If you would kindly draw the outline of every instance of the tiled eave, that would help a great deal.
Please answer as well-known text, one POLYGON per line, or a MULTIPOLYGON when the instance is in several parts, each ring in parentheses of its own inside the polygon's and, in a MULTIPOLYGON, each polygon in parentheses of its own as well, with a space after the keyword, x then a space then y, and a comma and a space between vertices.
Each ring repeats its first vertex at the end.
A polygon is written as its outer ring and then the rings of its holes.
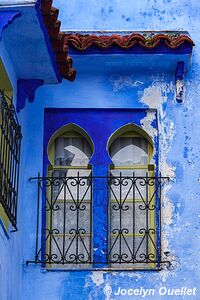
POLYGON ((176 49, 185 44, 189 45, 194 46, 194 43, 188 35, 175 32, 171 33, 159 33, 149 32, 139 33, 135 32, 127 35, 123 35, 117 34, 108 35, 84 34, 74 33, 70 34, 66 33, 64 37, 64 44, 68 47, 72 46, 76 49, 80 51, 85 51, 92 47, 96 47, 102 49, 108 49, 116 46, 122 49, 127 50, 132 48, 138 45, 144 49, 149 50, 157 48, 162 45, 170 49, 176 49))
POLYGON ((175 53, 183 54, 186 53, 191 53, 194 43, 188 34, 180 32, 155 32, 151 31, 147 32, 142 32, 116 33, 102 32, 98 34, 91 33, 61 32, 60 29, 61 23, 58 19, 59 10, 53 7, 52 4, 53 0, 41 0, 41 10, 46 28, 48 29, 48 33, 52 48, 55 54, 56 60, 60 74, 64 78, 71 81, 75 80, 76 72, 72 67, 72 59, 68 55, 68 51, 78 54, 85 53, 104 53, 120 51, 120 53, 139 53, 175 53))

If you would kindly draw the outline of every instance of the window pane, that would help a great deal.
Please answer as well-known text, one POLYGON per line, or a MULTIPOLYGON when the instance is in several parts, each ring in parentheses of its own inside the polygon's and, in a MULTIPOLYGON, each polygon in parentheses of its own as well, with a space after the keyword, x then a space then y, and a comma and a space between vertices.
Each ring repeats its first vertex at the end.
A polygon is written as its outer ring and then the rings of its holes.
POLYGON ((155 179, 150 179, 147 165, 149 160, 148 145, 148 141, 142 136, 132 136, 128 133, 116 139, 112 144, 110 148, 110 154, 115 167, 110 173, 111 176, 109 184, 110 194, 110 241, 109 258, 112 267, 117 268, 131 267, 140 268, 144 268, 146 263, 150 263, 155 260, 155 179))
POLYGON ((88 164, 91 156, 92 156, 92 151, 90 146, 86 139, 85 139, 81 137, 72 137, 66 138, 60 137, 55 140, 55 165, 66 166, 84 166, 88 164))
POLYGON ((110 148, 110 154, 114 164, 117 166, 124 165, 129 165, 140 164, 144 165, 148 163, 148 143, 146 139, 142 137, 120 137, 113 142, 110 148))
POLYGON ((117 197, 117 198, 121 197, 122 200, 129 199, 137 199, 143 201, 145 201, 146 196, 146 192, 147 192, 145 183, 146 179, 145 179, 148 174, 146 169, 140 169, 132 170, 128 169, 122 170, 124 169, 120 169, 118 170, 112 170, 111 175, 113 177, 112 182, 111 199, 117 197))
POLYGON ((50 177, 47 192, 46 213, 47 211, 46 220, 47 218, 46 227, 47 231, 46 244, 47 254, 50 262, 57 267, 73 268, 77 268, 81 265, 88 268, 91 260, 91 223, 92 221, 91 216, 92 212, 91 208, 92 200, 92 191, 91 170, 61 170, 53 171, 53 177, 50 177), (69 176, 68 172, 73 172, 69 176))
POLYGON ((84 137, 74 132, 69 132, 57 138, 54 143, 54 164, 57 166, 53 168, 50 179, 51 184, 48 185, 47 194, 46 217, 47 221, 46 223, 47 227, 46 248, 49 260, 53 267, 76 268, 83 268, 90 267, 92 257, 91 244, 92 208, 91 210, 92 200, 92 185, 91 170, 88 169, 88 164, 93 152, 89 143, 84 137), (74 168, 69 167, 74 166, 74 168))

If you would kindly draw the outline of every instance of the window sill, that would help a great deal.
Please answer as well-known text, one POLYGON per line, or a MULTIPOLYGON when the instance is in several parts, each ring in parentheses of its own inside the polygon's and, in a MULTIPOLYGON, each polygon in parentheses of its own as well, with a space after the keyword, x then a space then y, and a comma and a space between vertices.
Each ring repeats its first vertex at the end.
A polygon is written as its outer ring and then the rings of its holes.
POLYGON ((49 272, 84 272, 82 271, 89 272, 87 271, 96 272, 100 272, 98 271, 105 272, 140 272, 155 272, 160 271, 164 268, 160 267, 158 268, 141 269, 137 268, 138 269, 126 268, 127 269, 123 268, 119 269, 111 268, 97 268, 79 269, 58 269, 56 268, 52 269, 46 268, 42 268, 42 271, 49 272))

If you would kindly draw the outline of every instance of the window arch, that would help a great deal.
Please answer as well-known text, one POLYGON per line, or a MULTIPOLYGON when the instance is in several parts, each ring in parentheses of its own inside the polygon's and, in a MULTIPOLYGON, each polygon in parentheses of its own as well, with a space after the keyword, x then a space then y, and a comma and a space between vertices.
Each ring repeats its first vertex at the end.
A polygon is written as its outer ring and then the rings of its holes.
POLYGON ((125 166, 128 167, 136 167, 137 165, 142 166, 147 166, 151 161, 153 153, 153 142, 149 135, 141 128, 136 125, 132 124, 127 124, 116 131, 110 138, 108 142, 108 150, 111 158, 115 167, 125 166))
POLYGON ((64 126, 54 133, 50 140, 48 144, 48 157, 51 165, 63 167, 89 167, 89 162, 93 154, 93 150, 94 146, 92 141, 88 134, 80 127, 74 124, 69 124, 64 126))

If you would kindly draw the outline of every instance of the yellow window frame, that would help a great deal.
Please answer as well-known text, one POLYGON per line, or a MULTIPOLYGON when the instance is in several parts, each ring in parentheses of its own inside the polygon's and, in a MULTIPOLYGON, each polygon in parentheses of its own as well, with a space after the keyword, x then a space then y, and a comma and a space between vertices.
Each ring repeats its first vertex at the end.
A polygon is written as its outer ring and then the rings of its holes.
MULTIPOLYGON (((146 170, 148 174, 148 177, 154 177, 155 164, 151 164, 151 162, 154 150, 152 144, 147 139, 148 145, 148 164, 146 165, 141 165, 137 164, 129 166, 124 165, 120 166, 116 166, 113 164, 110 166, 110 170, 146 170)), ((152 253, 156 259, 156 250, 153 244, 154 243, 156 246, 156 210, 149 210, 149 214, 150 220, 149 224, 151 228, 155 229, 155 235, 151 234, 150 232, 150 236, 153 241, 153 243, 151 241, 151 245, 148 253, 152 253)), ((138 137, 144 138, 144 137, 140 132, 132 131, 128 131, 117 137, 118 138, 126 138, 135 137, 140 138, 138 137)), ((154 186, 150 186, 148 187, 148 191, 149 199, 151 199, 151 206, 155 205, 155 183, 154 186)), ((137 237, 144 236, 144 234, 141 234, 132 233, 125 235, 128 237, 137 237)), ((146 268, 147 269, 152 269, 156 268, 156 263, 149 263, 146 268)), ((144 202, 140 199, 135 199, 136 204, 137 203, 139 202, 143 203, 144 202)), ((114 237, 116 235, 114 234, 110 234, 110 238, 114 237)), ((137 269, 144 269, 144 267, 137 267, 137 269)), ((125 203, 128 203, 127 199, 125 203)), ((111 141, 110 145, 110 147, 112 143, 111 141)), ((112 204, 112 199, 111 202, 112 204)))
MULTIPOLYGON (((8 105, 12 103, 13 92, 13 88, 7 72, 2 59, 0 56, 0 91, 1 89, 4 93, 6 97, 7 95, 6 100, 8 101, 8 105)), ((9 223, 10 225, 9 219, 1 203, 0 204, 0 219, 1 219, 5 230, 6 230, 7 233, 9 229, 9 223)), ((1 134, 0 136, 0 145, 1 143, 1 134)), ((9 163, 7 166, 7 169, 9 169, 9 163)), ((0 118, 0 122, 1 124, 1 120, 0 118)), ((0 117, 1 119, 1 115, 0 117)))

